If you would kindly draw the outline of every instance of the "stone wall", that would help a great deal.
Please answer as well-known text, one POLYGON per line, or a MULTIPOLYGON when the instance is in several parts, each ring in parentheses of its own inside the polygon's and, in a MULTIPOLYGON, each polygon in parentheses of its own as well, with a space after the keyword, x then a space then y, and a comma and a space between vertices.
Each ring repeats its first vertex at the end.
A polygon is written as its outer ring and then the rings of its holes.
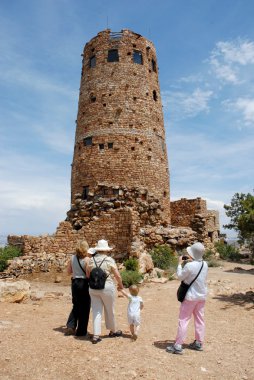
POLYGON ((175 201, 171 201, 170 205, 171 209, 171 224, 175 226, 180 226, 191 227, 192 223, 192 220, 195 214, 199 214, 206 213, 207 209, 206 205, 206 201, 200 198, 192 199, 181 198, 180 200, 175 201))
POLYGON ((197 239, 200 241, 207 242, 207 243, 216 241, 219 236, 220 225, 219 227, 219 212, 214 210, 207 210, 206 201, 200 198, 190 199, 183 198, 179 200, 171 202, 171 219, 172 225, 180 227, 181 226, 189 227, 194 230, 197 234, 197 239))

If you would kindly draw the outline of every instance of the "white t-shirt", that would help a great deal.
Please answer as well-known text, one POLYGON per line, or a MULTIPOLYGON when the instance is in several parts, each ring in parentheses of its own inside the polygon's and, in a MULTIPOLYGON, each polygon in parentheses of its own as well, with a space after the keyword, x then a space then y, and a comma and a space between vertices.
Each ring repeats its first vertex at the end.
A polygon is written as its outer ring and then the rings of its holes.
POLYGON ((140 313, 140 307, 143 302, 142 298, 140 296, 136 296, 128 295, 129 302, 127 311, 129 312, 127 313, 131 315, 140 313))
MULTIPOLYGON (((205 300, 207 295, 207 287, 206 282, 208 270, 208 264, 204 261, 203 267, 197 279, 196 279, 188 290, 185 299, 190 301, 199 300, 205 300)), ((177 268, 177 276, 179 280, 183 281, 187 284, 190 284, 192 280, 196 277, 202 265, 202 261, 193 261, 188 263, 183 267, 179 264, 177 268)))

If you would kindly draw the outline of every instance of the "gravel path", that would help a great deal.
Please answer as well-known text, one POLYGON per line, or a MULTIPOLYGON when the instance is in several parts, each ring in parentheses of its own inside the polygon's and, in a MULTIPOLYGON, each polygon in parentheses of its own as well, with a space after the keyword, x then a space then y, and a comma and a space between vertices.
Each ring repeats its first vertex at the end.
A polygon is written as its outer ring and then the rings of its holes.
MULTIPOLYGON (((14 379, 21 380, 58 379, 65 380, 69 379, 82 380, 146 379, 150 380, 183 379, 193 380, 202 379, 254 379, 254 368, 253 363, 254 351, 253 347, 254 327, 253 321, 254 313, 253 299, 254 285, 254 274, 251 266, 227 263, 218 268, 209 268, 209 284, 210 294, 206 308, 206 320, 207 332, 204 352, 197 352, 186 349, 183 356, 168 354, 165 350, 166 346, 173 341, 176 332, 179 304, 176 299, 177 280, 161 284, 148 283, 141 287, 140 294, 146 303, 142 315, 142 324, 139 338, 135 343, 130 340, 126 318, 127 299, 121 297, 117 297, 116 314, 119 327, 125 332, 122 338, 108 338, 105 328, 102 342, 93 346, 89 340, 64 335, 64 324, 71 307, 70 287, 65 277, 61 283, 54 283, 51 275, 30 278, 34 298, 25 303, 17 304, 0 303, 0 380, 14 379), (233 270, 237 265, 241 270, 233 270)), ((193 341, 193 322, 189 328, 187 343, 193 341)))

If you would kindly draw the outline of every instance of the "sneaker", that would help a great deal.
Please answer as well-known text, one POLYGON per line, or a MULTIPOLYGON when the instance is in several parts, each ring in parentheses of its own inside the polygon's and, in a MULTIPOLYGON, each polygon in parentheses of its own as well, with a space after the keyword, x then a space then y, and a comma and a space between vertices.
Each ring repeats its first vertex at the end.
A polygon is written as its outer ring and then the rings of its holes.
POLYGON ((137 340, 138 336, 138 335, 134 333, 132 336, 132 338, 135 342, 137 340))
POLYGON ((181 348, 176 347, 175 345, 170 345, 172 346, 168 346, 166 349, 166 351, 170 353, 182 355, 183 353, 183 349, 181 348))
POLYGON ((189 345, 189 348, 197 351, 203 351, 203 348, 202 343, 198 342, 199 341, 194 340, 194 342, 189 345))
POLYGON ((65 333, 64 333, 66 336, 75 335, 75 328, 73 328, 67 327, 65 333))

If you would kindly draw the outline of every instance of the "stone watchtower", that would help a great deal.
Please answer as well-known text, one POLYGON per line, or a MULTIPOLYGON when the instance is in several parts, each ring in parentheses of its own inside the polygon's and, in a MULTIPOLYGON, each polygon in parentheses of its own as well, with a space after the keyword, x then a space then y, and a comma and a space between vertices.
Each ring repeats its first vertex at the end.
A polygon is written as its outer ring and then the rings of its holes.
POLYGON ((99 238, 106 238, 116 246, 116 251, 128 248, 137 230, 143 226, 165 224, 170 223, 169 175, 161 99, 158 76, 158 68, 154 44, 140 35, 128 30, 115 33, 105 29, 84 46, 83 59, 73 163, 72 167, 71 194, 72 207, 68 214, 68 219, 76 230, 84 229, 84 233, 91 245, 99 238))
MULTIPOLYGON (((139 258, 140 270, 144 273, 152 270, 153 265, 146 251, 153 248, 155 244, 168 244, 174 249, 181 249, 198 240, 208 244, 218 239, 219 227, 218 212, 206 209, 206 202, 200 198, 194 199, 182 199, 170 203, 169 184, 169 177, 161 99, 158 78, 158 68, 155 49, 152 43, 140 35, 128 30, 117 33, 105 30, 92 39, 84 48, 75 144, 72 168, 71 191, 71 207, 67 214, 67 219, 59 224, 55 234, 49 237, 8 236, 8 244, 21 246, 24 255, 34 254, 42 257, 39 261, 39 268, 48 268, 50 262, 59 267, 59 256, 74 251, 77 241, 86 239, 91 247, 100 239, 107 239, 114 248, 113 254, 116 259, 134 255, 139 258), (56 253, 55 259, 45 257, 45 252, 56 253)), ((24 266, 21 273, 30 273, 31 267, 24 266)), ((17 268, 15 261, 14 272, 17 268)))

